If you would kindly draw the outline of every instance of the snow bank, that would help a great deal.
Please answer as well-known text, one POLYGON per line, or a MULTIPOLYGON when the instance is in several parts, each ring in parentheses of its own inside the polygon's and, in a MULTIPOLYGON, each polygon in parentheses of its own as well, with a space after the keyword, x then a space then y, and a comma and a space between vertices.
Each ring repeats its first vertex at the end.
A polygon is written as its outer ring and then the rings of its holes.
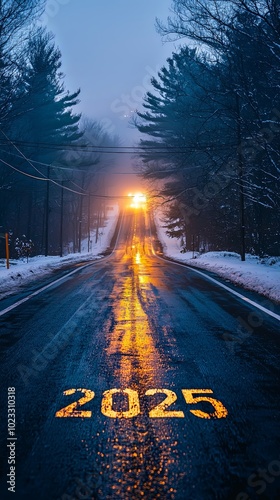
POLYGON ((49 274, 52 270, 57 269, 66 264, 84 261, 88 261, 101 258, 102 254, 109 246, 114 233, 118 218, 119 212, 119 207, 115 204, 108 214, 105 228, 100 228, 100 231, 97 243, 95 243, 95 232, 91 233, 92 248, 90 252, 87 251, 88 247, 88 239, 83 239, 81 247, 81 253, 69 254, 63 257, 53 256, 36 256, 29 258, 28 262, 21 260, 10 260, 10 269, 6 269, 6 261, 0 258, 0 298, 7 296, 17 290, 19 286, 33 281, 44 275, 49 274))
POLYGON ((161 225, 160 216, 157 214, 155 218, 159 239, 162 243, 163 249, 165 255, 174 259, 188 264, 194 267, 214 272, 219 276, 243 287, 249 290, 255 291, 270 299, 280 303, 280 257, 270 257, 263 259, 247 254, 245 262, 241 262, 240 257, 237 253, 231 252, 208 252, 201 255, 195 252, 195 258, 193 258, 193 252, 181 253, 180 242, 176 239, 172 239, 167 236, 165 230, 161 225))

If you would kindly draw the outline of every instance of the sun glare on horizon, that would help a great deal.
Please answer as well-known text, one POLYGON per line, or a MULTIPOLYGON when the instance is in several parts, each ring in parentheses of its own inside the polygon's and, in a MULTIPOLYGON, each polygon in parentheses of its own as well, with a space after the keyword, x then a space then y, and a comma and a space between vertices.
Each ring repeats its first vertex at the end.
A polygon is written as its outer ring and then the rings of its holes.
POLYGON ((131 192, 128 196, 131 198, 132 198, 130 205, 131 208, 142 208, 146 205, 147 199, 146 195, 142 194, 144 193, 139 193, 131 194, 131 192))

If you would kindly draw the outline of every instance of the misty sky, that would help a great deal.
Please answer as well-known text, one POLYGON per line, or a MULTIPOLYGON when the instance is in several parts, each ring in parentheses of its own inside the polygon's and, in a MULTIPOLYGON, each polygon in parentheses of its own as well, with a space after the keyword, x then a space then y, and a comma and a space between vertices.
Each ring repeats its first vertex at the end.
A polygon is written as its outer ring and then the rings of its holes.
POLYGON ((148 89, 151 76, 156 75, 174 49, 173 43, 163 43, 160 36, 155 29, 155 18, 166 19, 170 12, 171 0, 48 0, 44 20, 49 28, 55 35, 56 43, 61 49, 66 88, 71 91, 81 88, 81 102, 78 109, 91 118, 100 120, 110 133, 120 135, 121 145, 132 145, 139 137, 138 132, 127 125, 129 118, 135 109, 140 107, 143 96, 148 89))

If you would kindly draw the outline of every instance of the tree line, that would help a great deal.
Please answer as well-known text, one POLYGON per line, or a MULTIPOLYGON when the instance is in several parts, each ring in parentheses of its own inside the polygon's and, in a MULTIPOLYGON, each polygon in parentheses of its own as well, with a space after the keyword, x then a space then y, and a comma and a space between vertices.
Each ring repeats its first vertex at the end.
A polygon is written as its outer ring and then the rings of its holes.
POLYGON ((143 135, 140 143, 142 163, 141 171, 143 176, 149 182, 155 200, 159 199, 164 209, 165 226, 170 237, 182 238, 182 249, 209 250, 229 250, 239 252, 243 261, 247 252, 262 255, 280 255, 280 229, 279 225, 280 209, 280 87, 279 83, 280 61, 280 1, 275 0, 173 0, 172 7, 173 14, 165 24, 157 21, 157 29, 165 39, 172 40, 182 38, 184 42, 152 81, 153 91, 147 93, 143 103, 144 111, 137 111, 136 126, 143 135))
MULTIPOLYGON (((105 192, 102 186, 102 170, 107 166, 99 147, 114 146, 118 143, 118 139, 109 135, 98 122, 83 117, 75 111, 75 107, 80 101, 80 88, 71 93, 65 89, 64 76, 61 71, 62 57, 60 50, 56 47, 54 36, 37 22, 44 10, 45 0, 22 0, 18 2, 11 0, 0 0, 0 205, 0 233, 9 232, 11 240, 11 250, 18 248, 18 241, 32 241, 33 253, 38 254, 62 254, 68 251, 81 251, 82 239, 88 236, 88 248, 90 244, 90 230, 95 227, 97 233, 105 214, 105 192)), ((0 252, 4 254, 4 244, 0 252)))

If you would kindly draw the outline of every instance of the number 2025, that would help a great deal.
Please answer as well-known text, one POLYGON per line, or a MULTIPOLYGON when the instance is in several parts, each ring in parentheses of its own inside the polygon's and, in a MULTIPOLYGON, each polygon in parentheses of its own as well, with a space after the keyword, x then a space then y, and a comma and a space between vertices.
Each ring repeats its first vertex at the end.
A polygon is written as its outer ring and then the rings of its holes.
MULTIPOLYGON (((104 416, 111 418, 132 418, 138 416, 141 412, 139 395, 137 391, 132 389, 127 388, 125 389, 111 389, 104 392, 101 404, 101 411, 104 416), (123 411, 115 409, 117 403, 116 398, 117 395, 125 396, 127 409, 123 411)), ((212 397, 207 396, 204 394, 213 394, 212 389, 182 389, 183 396, 187 405, 198 405, 202 402, 210 403, 213 409, 213 412, 206 412, 199 409, 189 409, 190 413, 199 418, 206 419, 219 419, 227 417, 228 412, 222 402, 212 397)), ((150 389, 145 392, 145 396, 153 398, 156 394, 161 394, 165 396, 161 403, 154 404, 153 408, 149 410, 149 418, 184 418, 186 414, 181 410, 169 409, 177 399, 176 393, 168 389, 150 389)), ((55 417, 61 418, 70 417, 90 418, 93 412, 89 410, 80 410, 79 408, 92 400, 95 396, 94 391, 82 388, 70 389, 63 392, 66 397, 74 394, 83 395, 78 400, 64 407, 55 413, 55 417)))

